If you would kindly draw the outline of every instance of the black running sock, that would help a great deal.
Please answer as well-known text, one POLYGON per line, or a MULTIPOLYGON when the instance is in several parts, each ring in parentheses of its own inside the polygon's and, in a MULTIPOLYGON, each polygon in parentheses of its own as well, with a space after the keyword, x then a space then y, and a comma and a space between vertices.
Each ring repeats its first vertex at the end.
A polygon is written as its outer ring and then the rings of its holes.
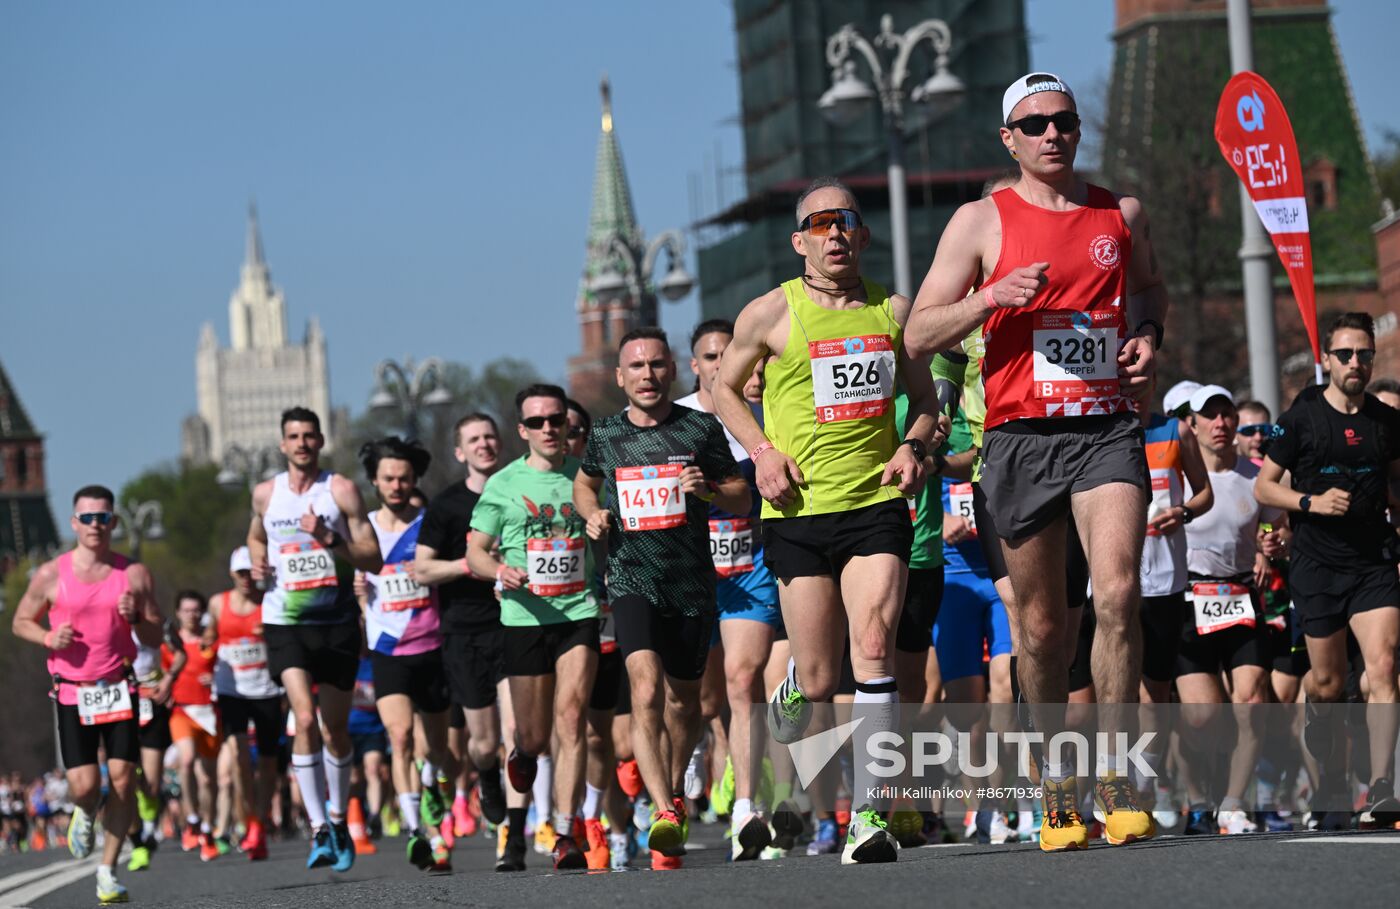
POLYGON ((519 838, 523 839, 525 830, 528 808, 520 807, 522 808, 507 808, 507 823, 509 827, 508 837, 513 838, 519 838))

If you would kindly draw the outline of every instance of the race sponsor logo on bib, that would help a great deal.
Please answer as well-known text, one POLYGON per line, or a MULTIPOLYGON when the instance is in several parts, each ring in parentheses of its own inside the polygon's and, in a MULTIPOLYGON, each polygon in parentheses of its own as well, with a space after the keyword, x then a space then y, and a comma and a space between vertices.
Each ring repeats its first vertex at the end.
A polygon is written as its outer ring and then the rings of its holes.
POLYGON ((973 489, 972 483, 952 483, 949 488, 949 504, 951 513, 963 518, 967 521, 973 537, 977 536, 973 489))
POLYGON ((894 395, 896 359, 889 335, 867 335, 863 336, 809 342, 809 348, 817 422, 824 423, 882 416, 886 413, 894 395))
POLYGON ((331 553, 315 541, 282 544, 280 548, 280 564, 278 576, 284 590, 295 591, 337 586, 336 568, 331 553))
POLYGON ((573 594, 583 591, 586 587, 585 568, 585 541, 581 538, 552 538, 548 539, 528 539, 527 546, 528 589, 538 596, 549 597, 573 594))
POLYGON ((712 558, 718 577, 727 578, 754 571, 754 549, 752 524, 748 518, 714 519, 709 521, 709 541, 712 558))
POLYGON ((627 530, 655 530, 677 527, 686 523, 685 501, 678 478, 685 467, 681 463, 659 465, 623 467, 616 468, 615 476, 623 526, 627 530))
POLYGON ((1115 310, 1101 310, 1090 312, 1055 310, 1033 311, 1033 350, 1035 395, 1043 399, 1078 400, 1090 397, 1117 395, 1119 391, 1117 369, 1118 339, 1121 314, 1115 310))
POLYGON ((408 563, 400 562, 384 566, 379 576, 378 590, 380 608, 386 612, 395 612, 426 607, 431 604, 431 593, 429 588, 416 582, 410 573, 408 563))
POLYGON ((138 700, 138 720, 141 727, 147 726, 154 719, 154 704, 151 698, 142 696, 138 700))
POLYGON ((1197 633, 1203 635, 1217 632, 1234 626, 1254 627, 1257 622, 1249 587, 1228 583, 1195 583, 1192 588, 1192 597, 1197 633))
POLYGON ((134 715, 130 691, 126 680, 111 684, 76 685, 77 706, 81 725, 87 726, 107 724, 131 719, 134 715))

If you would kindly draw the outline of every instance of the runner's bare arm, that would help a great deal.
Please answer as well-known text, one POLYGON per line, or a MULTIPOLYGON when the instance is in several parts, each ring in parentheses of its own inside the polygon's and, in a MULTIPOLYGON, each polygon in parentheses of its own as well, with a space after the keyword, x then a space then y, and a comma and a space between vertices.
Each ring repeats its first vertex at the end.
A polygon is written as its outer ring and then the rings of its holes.
POLYGON ((528 574, 525 570, 509 566, 492 554, 496 543, 496 537, 473 529, 469 534, 466 558, 473 575, 484 578, 494 578, 500 581, 505 589, 512 590, 522 588, 528 580, 528 574))
POLYGON ((133 563, 126 570, 129 589, 136 599, 136 606, 140 620, 132 626, 138 639, 143 645, 151 647, 159 646, 161 639, 160 625, 161 619, 155 593, 154 579, 147 567, 139 563, 133 563))
POLYGON ((1120 209, 1132 235, 1132 251, 1127 270, 1127 301, 1126 312, 1130 333, 1118 357, 1120 389, 1125 395, 1140 398, 1150 394, 1152 377, 1156 369, 1156 355, 1157 331, 1149 322, 1165 325, 1168 306, 1167 294, 1152 241, 1150 224, 1145 210, 1140 201, 1130 195, 1119 198, 1120 209))
POLYGON ((1182 470, 1195 493, 1180 506, 1167 509, 1147 523, 1161 535, 1171 535, 1184 527, 1184 516, 1183 507, 1190 510, 1196 518, 1213 507, 1214 497, 1208 474, 1194 434, 1188 433, 1180 435, 1182 470))
POLYGON ((264 515, 273 491, 273 481, 269 480, 256 485, 252 497, 252 514, 250 527, 246 541, 250 555, 252 577, 256 580, 266 579, 270 574, 271 567, 268 558, 268 540, 263 522, 264 515))
POLYGON ((449 560, 441 558, 436 550, 419 542, 415 548, 414 576, 417 581, 428 586, 435 586, 472 575, 465 558, 461 559, 449 560))
POLYGON ((331 481, 331 493, 345 520, 349 539, 343 541, 345 558, 357 568, 368 573, 378 573, 383 567, 382 557, 376 533, 368 520, 363 499, 357 487, 349 478, 337 475, 331 481))
POLYGON ((51 633, 40 624, 51 604, 57 587, 58 570, 56 561, 49 561, 41 566, 30 580, 29 584, 16 609, 12 624, 13 633, 22 639, 54 649, 61 649, 71 642, 73 634, 72 627, 67 622, 51 633), (56 640, 46 640, 46 635, 52 633, 56 640), (55 647, 58 642, 63 647, 55 647))
POLYGON ((741 312, 735 323, 735 333, 722 358, 718 378, 712 389, 716 414, 743 447, 749 451, 768 440, 741 392, 758 362, 770 353, 769 337, 785 315, 786 303, 783 291, 778 288, 750 302, 741 312))
POLYGON ((575 476, 574 482, 573 503, 587 523, 587 533, 590 539, 596 541, 603 538, 607 534, 610 520, 610 511, 601 507, 599 496, 604 484, 604 478, 590 476, 580 469, 575 476))
POLYGON ((752 507, 752 498, 748 483, 741 474, 736 474, 715 483, 714 489, 715 493, 713 503, 719 508, 732 514, 746 515, 752 507))

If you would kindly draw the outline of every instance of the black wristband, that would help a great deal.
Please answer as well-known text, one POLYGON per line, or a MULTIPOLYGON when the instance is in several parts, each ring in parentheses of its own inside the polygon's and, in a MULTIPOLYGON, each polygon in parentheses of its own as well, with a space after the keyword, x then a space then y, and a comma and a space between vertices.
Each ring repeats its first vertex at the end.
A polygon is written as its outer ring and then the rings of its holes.
POLYGON ((935 452, 930 455, 934 463, 933 475, 940 475, 944 473, 947 465, 947 458, 938 452, 935 452))
POLYGON ((906 438, 900 444, 901 446, 906 445, 910 446, 912 452, 917 460, 921 462, 927 457, 927 448, 924 442, 916 438, 906 438))

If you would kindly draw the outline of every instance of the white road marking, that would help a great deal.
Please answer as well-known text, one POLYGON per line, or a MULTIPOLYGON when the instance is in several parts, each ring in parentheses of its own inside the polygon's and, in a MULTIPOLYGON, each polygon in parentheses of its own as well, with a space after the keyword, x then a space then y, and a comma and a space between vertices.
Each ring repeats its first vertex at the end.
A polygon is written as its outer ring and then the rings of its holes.
POLYGON ((1284 842, 1297 844, 1332 843, 1357 844, 1400 844, 1400 835, 1358 835, 1354 836, 1332 836, 1292 838, 1284 840, 1284 842))
POLYGON ((25 906, 57 890, 94 875, 99 859, 96 854, 82 860, 72 859, 53 863, 44 867, 14 874, 0 880, 0 909, 14 909, 25 906))

